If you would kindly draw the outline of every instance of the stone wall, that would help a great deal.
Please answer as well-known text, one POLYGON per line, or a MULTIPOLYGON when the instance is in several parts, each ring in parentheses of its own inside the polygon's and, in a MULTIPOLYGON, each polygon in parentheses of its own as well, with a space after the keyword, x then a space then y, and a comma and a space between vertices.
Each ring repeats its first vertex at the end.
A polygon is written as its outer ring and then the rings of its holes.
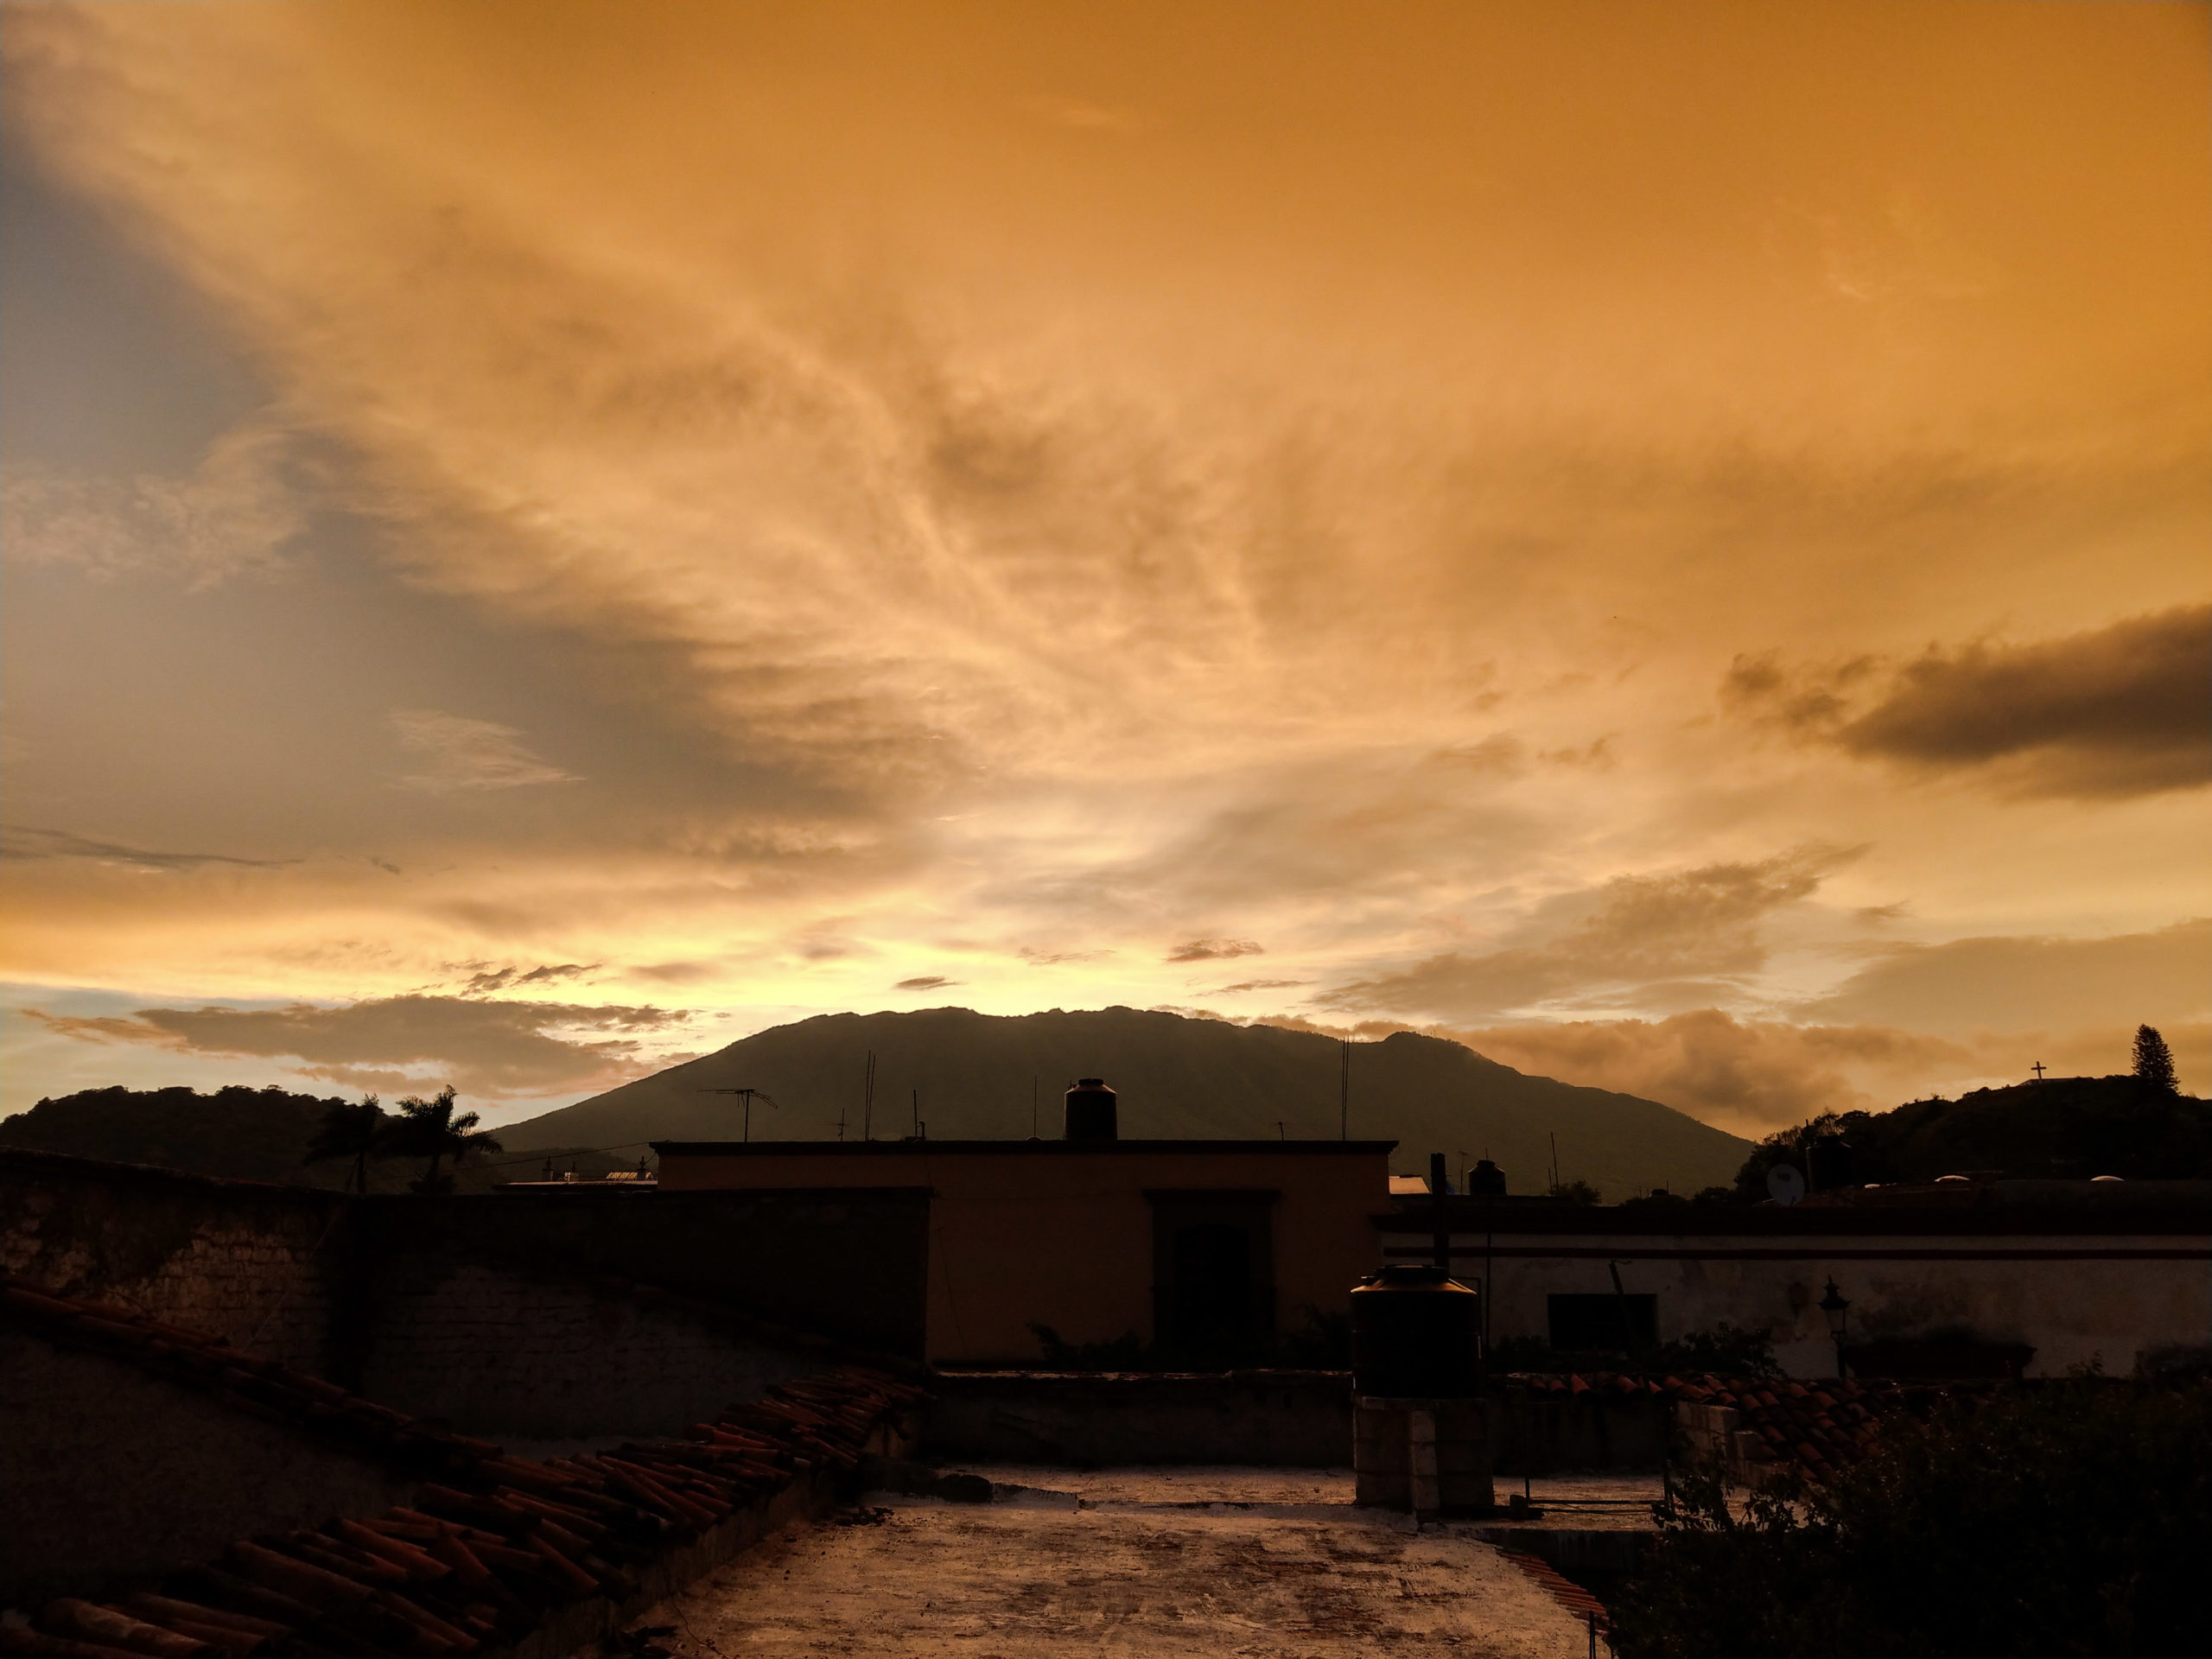
POLYGON ((0 1329, 0 1488, 5 1491, 5 1539, 0 1558, 0 1600, 34 1605, 53 1595, 100 1593, 111 1585, 146 1580, 181 1562, 213 1558, 242 1535, 321 1523, 334 1515, 363 1516, 410 1501, 417 1482, 383 1464, 254 1416, 105 1356, 60 1348, 30 1332, 0 1329))
POLYGON ((1183 1374, 962 1373, 941 1372, 931 1385, 938 1396, 923 1425, 923 1447, 932 1456, 967 1459, 1052 1464, 1079 1467, 1171 1464, 1222 1464, 1301 1467, 1350 1467, 1352 1446, 1352 1399, 1349 1373, 1281 1371, 1183 1374))
POLYGON ((715 1419, 731 1402, 759 1397, 770 1384, 820 1372, 830 1360, 819 1350, 762 1342, 709 1306, 656 1294, 625 1281, 592 1280, 415 1254, 397 1260, 376 1287, 375 1337, 357 1389, 372 1399, 413 1414, 448 1421, 459 1433, 519 1441, 560 1441, 626 1435, 677 1438, 692 1423, 715 1419))
POLYGON ((823 1368, 837 1340, 870 1354, 918 1355, 923 1347, 929 1194, 902 1189, 856 1192, 550 1192, 434 1198, 344 1195, 10 1150, 0 1154, 0 1267, 54 1293, 118 1303, 169 1323, 207 1332, 417 1414, 445 1417, 476 1433, 545 1439, 673 1432, 771 1382, 823 1368))
POLYGON ((11 1150, 0 1156, 0 1268, 60 1294, 121 1304, 162 1320, 226 1338, 236 1346, 321 1373, 330 1363, 337 1302, 339 1249, 348 1201, 328 1191, 204 1178, 138 1166, 11 1150))

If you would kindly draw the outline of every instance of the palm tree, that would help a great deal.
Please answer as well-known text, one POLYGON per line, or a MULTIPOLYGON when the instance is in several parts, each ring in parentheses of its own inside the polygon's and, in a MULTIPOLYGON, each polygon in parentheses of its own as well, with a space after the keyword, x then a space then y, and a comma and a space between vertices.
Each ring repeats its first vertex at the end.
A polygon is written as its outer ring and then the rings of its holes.
POLYGON ((454 1115, 455 1090, 448 1084, 430 1102, 410 1096, 399 1102, 400 1115, 392 1129, 389 1149, 400 1155, 425 1157, 429 1160, 424 1178, 412 1185, 415 1191, 426 1193, 450 1190, 453 1178, 439 1176, 439 1163, 448 1155, 457 1166, 472 1152, 493 1153, 502 1150, 501 1143, 491 1132, 476 1129, 480 1116, 475 1110, 454 1115))
POLYGON ((307 1149, 303 1166, 349 1158, 355 1163, 346 1190, 365 1194, 368 1160, 382 1153, 394 1122, 382 1109, 378 1095, 366 1093, 357 1105, 334 1101, 326 1111, 307 1149))

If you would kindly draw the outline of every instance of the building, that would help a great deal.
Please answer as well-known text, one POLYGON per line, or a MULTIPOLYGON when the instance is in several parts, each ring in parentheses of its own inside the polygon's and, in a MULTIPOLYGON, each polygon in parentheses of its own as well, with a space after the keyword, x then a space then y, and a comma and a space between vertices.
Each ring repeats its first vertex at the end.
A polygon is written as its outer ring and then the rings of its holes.
MULTIPOLYGON (((1560 1350, 1586 1351, 1670 1342, 1721 1324, 1770 1332, 1777 1360, 1796 1377, 1835 1376, 1838 1345, 1829 1316, 1840 1317, 1847 1361, 1866 1375, 2056 1375, 2094 1363, 2111 1374, 2212 1358, 2212 1183, 1993 1180, 1873 1189, 1796 1205, 1701 1205, 1673 1200, 1599 1207, 1456 1197, 1445 1201, 1452 1270, 1464 1282, 1491 1287, 1490 1338, 1494 1344, 1533 1338, 1560 1350), (1832 1283, 1843 1308, 1822 1310, 1832 1283)), ((1385 1262, 1432 1260, 1434 1218, 1432 1203, 1417 1199, 1376 1219, 1385 1262)))
POLYGON ((1113 1138, 1111 1092, 1090 1079, 1070 1096, 1075 1138, 1058 1141, 658 1142, 660 1192, 920 1189, 930 1194, 926 1305, 927 1357, 933 1363, 1035 1367, 1048 1357, 1040 1326, 1071 1347, 1133 1338, 1146 1345, 1215 1363, 1270 1356, 1279 1339, 1348 1313, 1350 1290, 1376 1267, 1371 1212, 1387 1196, 1389 1141, 1127 1141, 1113 1138), (1104 1116, 1086 1127, 1080 1116, 1083 1093, 1105 1096, 1104 1116))

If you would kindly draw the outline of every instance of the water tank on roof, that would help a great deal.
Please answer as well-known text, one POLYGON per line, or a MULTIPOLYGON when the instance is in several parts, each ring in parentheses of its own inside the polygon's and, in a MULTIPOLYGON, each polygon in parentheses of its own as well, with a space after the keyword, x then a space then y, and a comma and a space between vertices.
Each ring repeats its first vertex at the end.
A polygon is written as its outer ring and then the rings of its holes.
POLYGON ((1467 1173, 1466 1189, 1469 1196, 1483 1198, 1504 1198, 1507 1194, 1507 1185, 1504 1172, 1489 1158, 1483 1158, 1467 1173))
POLYGON ((1111 1141, 1117 1138, 1116 1094, 1100 1078, 1081 1078, 1065 1092, 1065 1138, 1071 1141, 1111 1141))
POLYGON ((1351 1300, 1355 1395, 1369 1397, 1467 1398, 1478 1393, 1479 1377, 1480 1295, 1433 1265, 1392 1265, 1352 1290, 1351 1300))

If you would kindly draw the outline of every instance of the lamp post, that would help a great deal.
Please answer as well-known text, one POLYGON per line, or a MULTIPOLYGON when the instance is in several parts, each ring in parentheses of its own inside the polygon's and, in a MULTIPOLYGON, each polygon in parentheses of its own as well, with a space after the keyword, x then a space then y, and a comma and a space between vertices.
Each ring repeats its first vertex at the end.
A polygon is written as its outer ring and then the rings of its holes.
POLYGON ((1832 1276, 1826 1283, 1824 1295, 1817 1305, 1825 1316, 1835 1350, 1837 1375, 1840 1378, 1846 1375, 1845 1343, 1849 1303, 1840 1294, 1832 1276))

